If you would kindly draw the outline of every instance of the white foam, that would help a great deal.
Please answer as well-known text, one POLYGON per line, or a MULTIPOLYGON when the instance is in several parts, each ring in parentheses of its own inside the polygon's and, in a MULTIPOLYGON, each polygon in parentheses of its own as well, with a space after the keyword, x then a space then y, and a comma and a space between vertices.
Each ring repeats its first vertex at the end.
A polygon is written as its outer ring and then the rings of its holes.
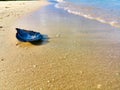
POLYGON ((120 28, 120 26, 118 22, 114 21, 110 22, 110 25, 113 26, 120 28))
POLYGON ((106 21, 98 17, 97 19, 96 17, 96 20, 101 22, 102 23, 106 23, 106 21))
MULTIPOLYGON (((64 2, 56 4, 55 7, 57 8, 61 8, 72 14, 82 16, 89 19, 96 20, 102 23, 108 24, 115 27, 119 27, 120 29, 120 23, 119 23, 113 19, 110 18, 109 20, 109 17, 105 18, 106 17, 101 17, 101 14, 98 13, 99 14, 97 15, 93 13, 88 12, 84 11, 87 9, 84 10, 84 7, 83 9, 80 7, 76 6, 71 3, 66 2, 64 1, 64 2)), ((59 0, 57 0, 61 2, 62 1, 64 0, 59 0)), ((95 12, 97 13, 96 11, 95 12)))
POLYGON ((63 2, 65 0, 55 0, 58 2, 63 2))

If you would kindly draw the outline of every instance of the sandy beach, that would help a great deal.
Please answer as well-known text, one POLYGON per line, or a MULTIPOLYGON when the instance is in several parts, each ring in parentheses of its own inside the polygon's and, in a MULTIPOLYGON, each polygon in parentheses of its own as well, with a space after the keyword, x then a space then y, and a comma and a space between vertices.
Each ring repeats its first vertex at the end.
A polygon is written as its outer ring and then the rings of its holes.
MULTIPOLYGON (((20 58, 18 57, 23 54, 20 54, 20 51, 18 56, 18 53, 16 53, 16 51, 19 46, 17 48, 18 43, 20 43, 16 40, 15 35, 16 32, 14 27, 13 29, 12 27, 15 21, 22 17, 23 16, 38 9, 39 8, 48 4, 48 2, 44 0, 40 0, 42 1, 0 1, 0 90, 27 90, 27 89, 21 86, 16 86, 17 84, 16 82, 17 78, 15 79, 16 76, 13 76, 12 74, 15 73, 13 74, 18 73, 16 72, 20 70, 20 66, 18 69, 17 66, 14 67, 13 62, 17 63, 16 64, 22 62, 21 61, 19 62, 20 58), (13 81, 11 81, 11 79, 15 80, 15 82, 13 81), (14 61, 15 59, 19 61, 15 62, 17 61, 14 61), (11 74, 12 76, 11 78, 11 74)), ((30 90, 29 87, 28 90, 30 90)), ((18 80, 17 82, 19 82, 18 80)))
POLYGON ((49 4, 48 2, 43 0, 44 1, 16 1, 0 2, 0 90, 120 90, 120 45, 119 47, 120 42, 119 37, 120 39, 120 33, 119 29, 106 24, 104 24, 94 20, 90 20, 83 17, 78 17, 58 9, 53 9, 53 6, 44 7, 49 4), (19 42, 15 36, 16 32, 15 28, 17 27, 38 31, 43 34, 48 35, 49 39, 37 45, 32 44, 28 43, 19 42))

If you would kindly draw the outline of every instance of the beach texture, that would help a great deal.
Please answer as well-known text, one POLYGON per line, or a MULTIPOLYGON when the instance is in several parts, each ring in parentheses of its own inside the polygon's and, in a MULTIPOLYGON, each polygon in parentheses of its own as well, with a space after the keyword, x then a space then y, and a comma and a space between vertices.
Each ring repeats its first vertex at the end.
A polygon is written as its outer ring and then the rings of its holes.
MULTIPOLYGON (((24 85, 21 83, 21 79, 24 79, 19 75, 17 74, 20 70, 20 67, 16 64, 20 64, 22 62, 21 64, 23 65, 25 65, 23 61, 18 57, 20 56, 22 56, 22 51, 17 50, 17 49, 19 46, 17 48, 18 42, 15 37, 15 32, 16 34, 15 28, 12 28, 13 25, 16 20, 17 20, 28 13, 29 13, 48 4, 49 3, 43 0, 42 0, 40 1, 0 1, 0 90, 27 90, 25 87, 23 87, 25 84, 24 85), (19 87, 17 83, 21 84, 19 87), (16 81, 16 80, 20 80, 20 81, 16 81), (18 66, 19 68, 17 68, 18 66), (15 83, 14 81, 15 79, 15 83), (16 61, 17 60, 19 61, 16 61), (15 74, 16 73, 16 76, 15 74), (16 77, 18 78, 15 78, 16 77)), ((29 90, 30 90, 29 88, 28 86, 28 90, 29 90)), ((24 59, 27 60, 27 59, 28 58, 24 59)), ((25 53, 24 50, 23 52, 25 53)))
MULTIPOLYGON (((24 18, 27 14, 32 12, 38 9, 41 9, 41 6, 47 5, 49 3, 45 1, 16 1, 18 2, 12 1, 14 2, 0 2, 0 90, 120 90, 120 55, 119 57, 120 49, 120 45, 119 47, 120 42, 119 37, 120 31, 117 29, 108 25, 97 22, 97 21, 86 19, 82 17, 77 18, 71 22, 72 18, 68 19, 64 17, 66 21, 60 24, 56 23, 56 25, 51 22, 49 29, 43 24, 44 28, 39 29, 42 34, 47 34, 50 39, 38 45, 34 45, 30 43, 22 43, 18 41, 15 37, 16 32, 15 29, 15 22, 20 18, 24 18), (80 28, 80 31, 76 31, 78 30, 76 27, 80 28), (77 23, 77 20, 82 23, 77 23)), ((48 17, 54 21, 57 20, 52 18, 54 17, 54 11, 53 13, 49 13, 48 17)), ((26 24, 18 25, 19 26, 24 26, 21 28, 30 28, 26 24)), ((57 18, 58 22, 60 18, 57 18)), ((72 15, 69 17, 73 17, 72 15)), ((38 30, 39 26, 37 29, 38 30)))

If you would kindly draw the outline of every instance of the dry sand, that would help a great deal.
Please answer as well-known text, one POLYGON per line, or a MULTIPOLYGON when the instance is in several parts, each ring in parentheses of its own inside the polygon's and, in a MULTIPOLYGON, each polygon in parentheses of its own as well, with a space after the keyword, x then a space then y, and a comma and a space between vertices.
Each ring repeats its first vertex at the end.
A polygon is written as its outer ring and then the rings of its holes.
MULTIPOLYGON (((96 33, 97 35, 96 36, 83 33, 73 32, 76 34, 74 34, 68 30, 62 30, 60 34, 54 35, 56 34, 51 34, 49 35, 57 37, 53 39, 49 39, 50 43, 45 44, 36 46, 29 43, 20 43, 16 40, 15 35, 16 32, 12 25, 15 21, 23 15, 34 10, 43 5, 47 5, 47 2, 41 1, 21 1, 17 2, 11 1, 13 2, 0 2, 0 90, 120 90, 120 61, 119 63, 120 57, 119 58, 120 49, 119 45, 118 40, 116 40, 111 43, 111 39, 109 42, 109 36, 108 38, 108 42, 103 42, 103 40, 99 37, 99 33, 96 33), (82 38, 77 38, 80 37, 82 38)), ((100 29, 104 31, 102 26, 100 29)), ((94 31, 90 33, 95 34, 94 31)), ((102 34, 105 35, 103 34, 108 32, 106 31, 102 34)))

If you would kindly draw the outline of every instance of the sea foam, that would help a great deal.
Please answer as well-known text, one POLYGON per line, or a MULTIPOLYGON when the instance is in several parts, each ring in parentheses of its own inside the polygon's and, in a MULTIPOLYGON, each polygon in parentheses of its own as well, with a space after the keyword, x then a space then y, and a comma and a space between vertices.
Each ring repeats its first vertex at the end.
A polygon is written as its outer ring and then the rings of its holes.
POLYGON ((60 3, 58 3, 54 6, 57 8, 61 8, 65 10, 69 13, 76 15, 82 16, 89 19, 96 20, 102 23, 108 24, 112 26, 114 26, 120 28, 120 19, 118 19, 118 16, 112 13, 111 12, 109 9, 100 8, 100 7, 91 6, 83 5, 79 5, 69 2, 68 2, 61 0, 56 0, 60 3))

